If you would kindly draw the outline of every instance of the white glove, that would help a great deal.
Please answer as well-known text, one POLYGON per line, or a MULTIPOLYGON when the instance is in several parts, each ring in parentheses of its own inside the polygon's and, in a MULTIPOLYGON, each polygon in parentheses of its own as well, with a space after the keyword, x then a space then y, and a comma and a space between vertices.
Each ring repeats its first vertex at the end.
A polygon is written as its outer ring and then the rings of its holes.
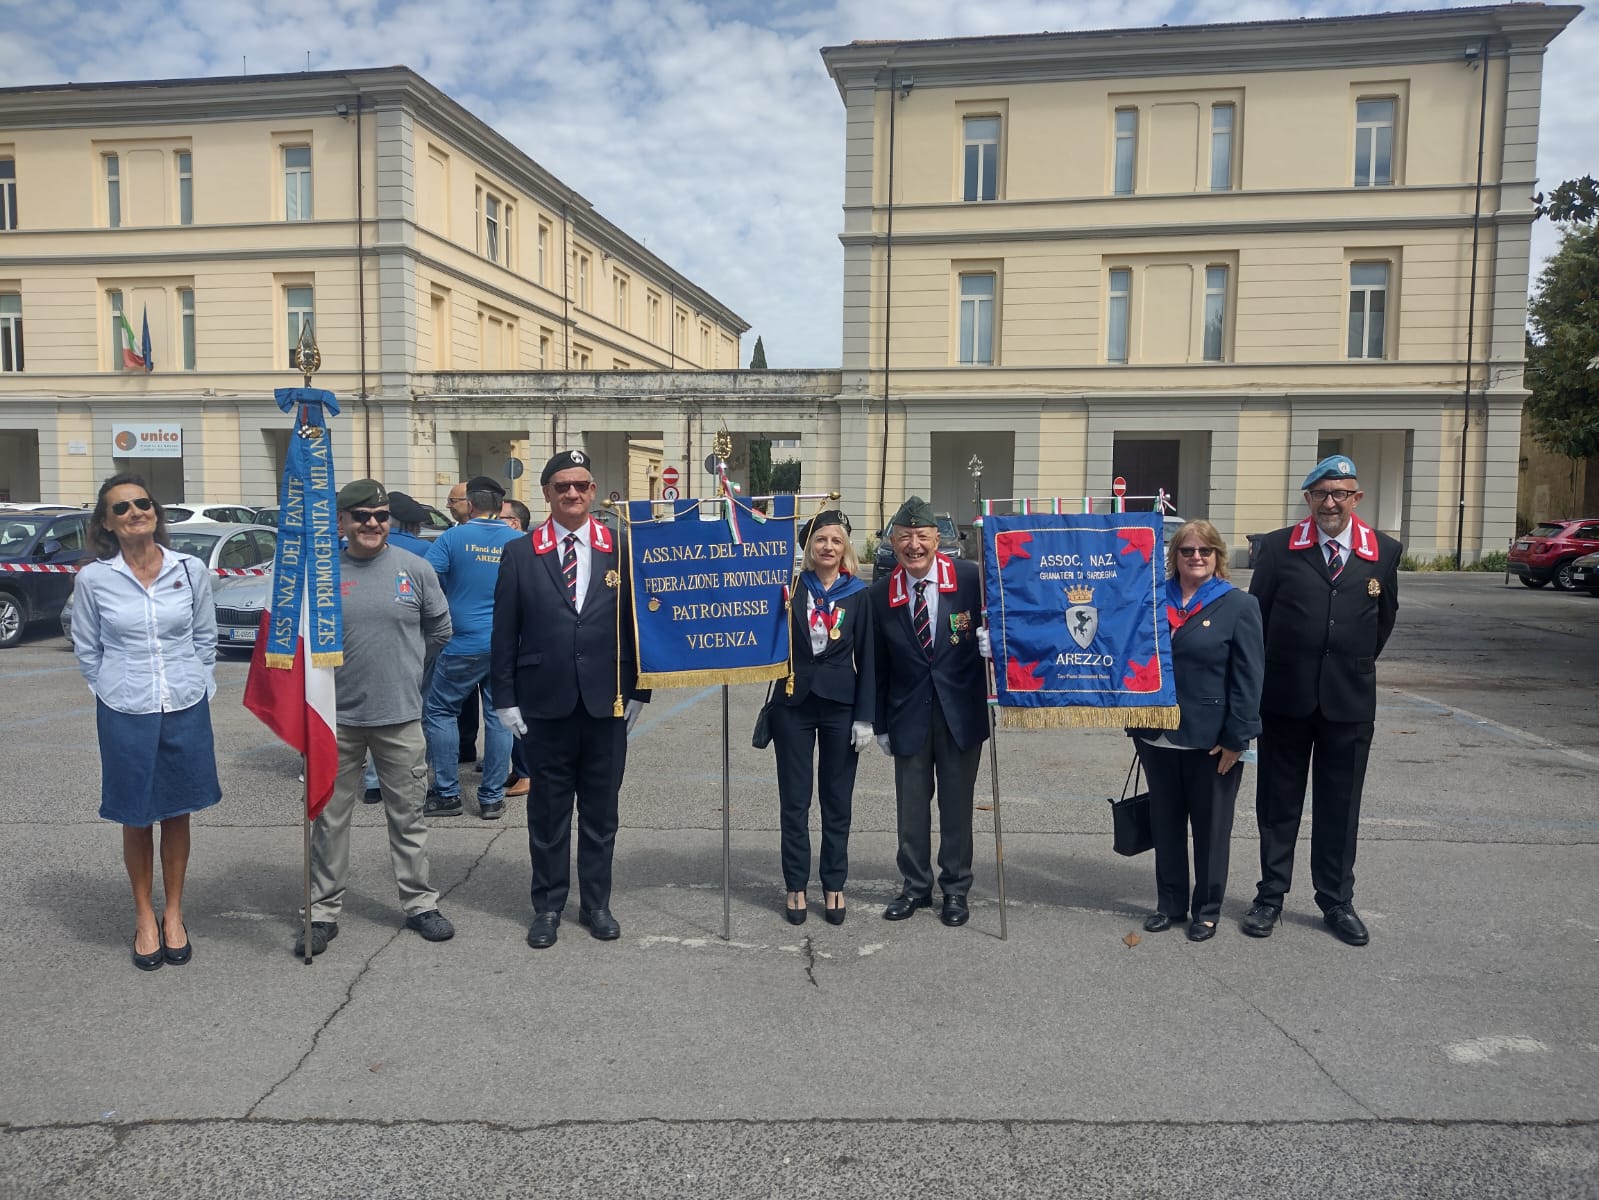
POLYGON ((892 753, 889 742, 889 735, 885 733, 876 735, 876 741, 879 747, 885 755, 892 757, 892 753))
POLYGON ((643 707, 643 702, 637 699, 631 699, 625 702, 624 711, 627 732, 631 732, 638 719, 643 707))
POLYGON ((854 751, 859 753, 872 743, 874 735, 873 727, 869 722, 852 722, 851 731, 851 740, 854 751))
POLYGON ((984 660, 992 660, 990 632, 987 628, 981 627, 976 631, 977 642, 980 655, 984 660))
POLYGON ((494 711, 501 724, 512 732, 514 736, 521 737, 527 733, 528 728, 518 706, 514 706, 507 708, 496 708, 494 711))

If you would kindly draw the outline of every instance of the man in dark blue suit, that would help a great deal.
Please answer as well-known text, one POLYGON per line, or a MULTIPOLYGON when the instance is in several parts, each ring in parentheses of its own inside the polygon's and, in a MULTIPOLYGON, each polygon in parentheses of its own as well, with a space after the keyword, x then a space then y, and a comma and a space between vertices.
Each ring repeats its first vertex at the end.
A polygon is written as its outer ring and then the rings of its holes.
POLYGON ((936 515, 925 501, 913 495, 898 510, 888 528, 898 564, 890 576, 874 582, 871 593, 877 696, 875 726, 880 747, 894 758, 899 846, 897 861, 903 880, 902 892, 885 909, 886 920, 902 920, 931 903, 931 803, 936 793, 939 815, 938 882, 944 898, 940 918, 948 926, 964 925, 969 917, 967 896, 972 882, 972 829, 973 791, 983 744, 989 734, 985 670, 978 640, 982 608, 980 574, 975 564, 939 555, 936 515))
POLYGON ((1338 454, 1317 462, 1301 484, 1310 513, 1297 524, 1265 535, 1248 591, 1258 599, 1264 629, 1266 662, 1262 697, 1257 802, 1262 872, 1255 902, 1241 925, 1246 935, 1270 936, 1289 887, 1308 778, 1313 790, 1310 866, 1316 901, 1330 930, 1348 945, 1365 946, 1370 935, 1351 904, 1361 796, 1376 711, 1376 661, 1394 627, 1398 605, 1398 565, 1403 549, 1398 540, 1377 532, 1354 514, 1362 493, 1353 461, 1338 454))
POLYGON ((587 456, 579 450, 556 454, 542 470, 541 484, 552 515, 528 537, 519 537, 504 548, 496 587, 491 645, 491 689, 496 697, 514 698, 514 706, 498 711, 501 721, 523 738, 532 777, 527 801, 534 915, 527 941, 533 949, 553 946, 569 891, 571 822, 575 798, 578 817, 579 920, 597 940, 616 940, 621 929, 609 909, 614 841, 618 825, 618 794, 625 764, 627 734, 648 694, 637 690, 626 555, 615 534, 589 515, 596 491, 587 456))

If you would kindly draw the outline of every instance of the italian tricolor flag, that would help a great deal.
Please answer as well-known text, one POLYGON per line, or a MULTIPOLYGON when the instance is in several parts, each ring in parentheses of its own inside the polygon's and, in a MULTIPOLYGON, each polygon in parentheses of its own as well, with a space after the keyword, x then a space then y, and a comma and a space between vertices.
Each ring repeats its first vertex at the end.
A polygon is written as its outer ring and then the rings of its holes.
POLYGON ((122 364, 125 369, 148 369, 145 357, 140 353, 139 344, 124 314, 118 313, 118 336, 121 343, 122 364))

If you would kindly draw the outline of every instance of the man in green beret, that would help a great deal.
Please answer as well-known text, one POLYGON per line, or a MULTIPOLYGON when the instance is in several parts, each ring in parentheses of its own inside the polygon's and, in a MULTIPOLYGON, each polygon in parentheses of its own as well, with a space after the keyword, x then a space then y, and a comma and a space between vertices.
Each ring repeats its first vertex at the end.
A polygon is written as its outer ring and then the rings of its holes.
MULTIPOLYGON (((312 827, 311 951, 319 955, 337 935, 346 889, 352 811, 365 790, 363 774, 369 753, 376 764, 385 812, 392 865, 408 926, 430 942, 453 937, 454 927, 438 910, 439 892, 430 886, 423 811, 427 780, 421 694, 424 660, 437 653, 452 635, 449 607, 434 571, 423 558, 387 543, 391 518, 388 493, 377 480, 359 479, 346 484, 337 495, 339 533, 347 543, 340 560, 344 663, 335 670, 339 767, 332 797, 312 827)), ((294 953, 304 956, 303 932, 294 953)))
POLYGON ((911 495, 893 516, 888 530, 898 564, 888 576, 873 583, 871 596, 875 641, 877 697, 875 726, 880 747, 894 758, 899 846, 897 860, 903 881, 902 892, 884 911, 887 920, 904 920, 932 902, 931 805, 936 793, 939 816, 938 881, 943 897, 940 919, 949 927, 964 925, 969 917, 967 896, 973 879, 972 797, 983 744, 989 734, 986 678, 980 646, 981 586, 976 564, 939 554, 936 516, 925 500, 911 495))

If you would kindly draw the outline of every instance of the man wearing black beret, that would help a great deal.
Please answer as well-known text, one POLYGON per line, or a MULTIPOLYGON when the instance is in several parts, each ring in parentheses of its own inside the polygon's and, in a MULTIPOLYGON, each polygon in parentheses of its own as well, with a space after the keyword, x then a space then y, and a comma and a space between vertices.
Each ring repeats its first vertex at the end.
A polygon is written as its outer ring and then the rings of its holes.
POLYGON ((572 812, 575 803, 578 816, 579 921, 598 940, 615 940, 621 928, 610 912, 612 861, 618 822, 618 794, 625 766, 628 731, 649 693, 638 691, 626 553, 617 536, 589 514, 596 492, 588 455, 574 449, 552 456, 539 476, 551 516, 527 536, 518 537, 504 549, 495 590, 491 679, 500 721, 522 738, 531 774, 527 803, 534 917, 526 940, 533 949, 553 946, 569 891, 572 812))
POLYGON ((902 892, 885 909, 886 920, 904 920, 931 903, 931 805, 936 791, 939 820, 938 879, 943 896, 940 918, 949 927, 964 925, 969 917, 967 896, 973 879, 973 792, 983 744, 989 734, 981 633, 981 584, 976 564, 939 554, 936 516, 926 501, 912 495, 892 518, 889 531, 898 563, 893 572, 872 585, 871 598, 875 636, 877 703, 874 725, 880 747, 894 758, 902 892))

